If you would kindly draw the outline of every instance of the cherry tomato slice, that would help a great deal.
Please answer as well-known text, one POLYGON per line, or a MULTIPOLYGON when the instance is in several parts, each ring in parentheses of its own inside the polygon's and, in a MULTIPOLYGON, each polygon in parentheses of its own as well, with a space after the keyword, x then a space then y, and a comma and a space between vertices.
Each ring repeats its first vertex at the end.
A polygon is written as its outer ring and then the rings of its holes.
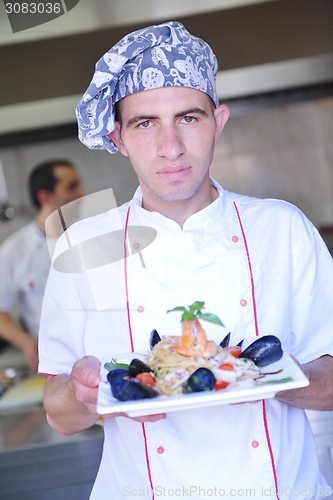
POLYGON ((231 346, 229 347, 225 347, 224 349, 235 357, 237 357, 236 358, 240 356, 242 350, 240 346, 231 346))
POLYGON ((221 380, 216 380, 214 387, 215 390, 218 390, 226 388, 229 384, 227 384, 229 383, 221 380))
POLYGON ((219 367, 219 369, 224 370, 230 371, 234 371, 234 369, 232 365, 230 364, 221 364, 219 367))
POLYGON ((155 385, 155 380, 153 376, 150 374, 145 372, 137 375, 136 378, 138 381, 149 387, 154 387, 155 385))

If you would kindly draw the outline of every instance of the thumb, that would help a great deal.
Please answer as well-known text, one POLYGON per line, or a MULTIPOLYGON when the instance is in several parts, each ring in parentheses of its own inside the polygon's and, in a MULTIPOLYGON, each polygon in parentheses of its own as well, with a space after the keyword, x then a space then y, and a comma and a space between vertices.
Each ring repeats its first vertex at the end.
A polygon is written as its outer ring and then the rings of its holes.
POLYGON ((82 358, 75 363, 71 374, 71 377, 76 380, 81 384, 88 387, 97 387, 100 381, 99 366, 99 362, 95 363, 92 363, 93 360, 85 358, 82 358))
POLYGON ((87 369, 88 372, 88 370, 91 372, 87 374, 87 380, 88 384, 90 387, 94 387, 98 386, 99 383, 101 378, 99 373, 91 370, 91 369, 87 369))

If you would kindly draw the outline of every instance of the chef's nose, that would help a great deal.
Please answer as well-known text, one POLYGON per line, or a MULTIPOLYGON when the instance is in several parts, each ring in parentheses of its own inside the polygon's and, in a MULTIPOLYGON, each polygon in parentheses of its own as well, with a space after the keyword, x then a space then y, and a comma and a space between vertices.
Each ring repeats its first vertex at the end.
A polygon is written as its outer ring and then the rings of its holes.
POLYGON ((185 148, 181 133, 174 125, 167 125, 169 126, 164 126, 159 130, 157 139, 158 143, 157 147, 159 155, 165 157, 170 160, 176 160, 185 150, 185 148))

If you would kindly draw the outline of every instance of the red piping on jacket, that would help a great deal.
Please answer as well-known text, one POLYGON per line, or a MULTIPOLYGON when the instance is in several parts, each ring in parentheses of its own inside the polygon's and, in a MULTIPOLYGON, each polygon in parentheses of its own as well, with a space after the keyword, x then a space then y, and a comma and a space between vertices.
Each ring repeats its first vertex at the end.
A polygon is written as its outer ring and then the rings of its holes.
POLYGON ((145 427, 144 423, 142 423, 142 429, 144 437, 145 447, 146 460, 148 472, 149 480, 152 493, 152 500, 154 500, 154 489, 151 476, 149 459, 147 441, 145 427))
POLYGON ((257 315, 255 297, 254 285, 254 281, 253 276, 251 263, 249 253, 246 239, 239 212, 237 206, 235 202, 233 202, 238 218, 244 242, 247 255, 251 281, 252 296, 253 306, 254 317, 256 336, 260 335, 259 334, 258 330, 257 315))
MULTIPOLYGON (((259 336, 257 317, 257 311, 256 307, 255 294, 253 274, 252 269, 248 247, 245 234, 237 206, 235 202, 233 202, 236 211, 242 234, 246 251, 250 273, 252 294, 253 306, 256 336, 259 336)), ((271 461, 271 463, 274 479, 276 494, 277 499, 280 500, 278 494, 277 477, 272 448, 270 440, 269 431, 267 421, 265 400, 262 401, 263 417, 266 438, 269 450, 271 461)))
POLYGON ((271 459, 273 473, 277 499, 280 500, 278 494, 277 477, 276 470, 274 462, 274 458, 270 440, 269 435, 268 425, 267 422, 266 409, 265 400, 262 401, 263 413, 263 417, 266 436, 268 446, 271 459))
MULTIPOLYGON (((127 263, 127 250, 126 243, 128 223, 129 219, 130 207, 128 209, 125 226, 124 239, 124 258, 125 284, 126 294, 127 314, 129 329, 131 348, 131 352, 134 352, 134 345, 131 325, 130 316, 129 304, 128 287, 127 263)), ((151 475, 149 459, 147 441, 145 426, 142 422, 142 428, 144 439, 146 460, 149 480, 152 493, 152 500, 154 500, 154 490, 151 475)))
POLYGON ((124 264, 125 282, 126 294, 127 314, 130 337, 131 348, 131 352, 134 352, 134 346, 132 333, 130 317, 129 304, 128 291, 128 287, 127 266, 127 249, 126 244, 127 232, 130 209, 130 206, 128 209, 126 221, 125 225, 124 240, 124 264))

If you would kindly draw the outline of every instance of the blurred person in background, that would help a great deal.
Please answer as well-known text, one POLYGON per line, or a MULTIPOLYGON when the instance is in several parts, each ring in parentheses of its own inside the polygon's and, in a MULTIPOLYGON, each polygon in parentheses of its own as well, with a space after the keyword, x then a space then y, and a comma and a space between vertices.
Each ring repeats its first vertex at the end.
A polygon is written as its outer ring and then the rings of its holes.
POLYGON ((14 346, 22 351, 27 365, 32 371, 37 371, 38 361, 38 348, 37 340, 40 315, 45 287, 50 265, 50 259, 45 231, 45 221, 50 214, 62 206, 83 196, 80 176, 73 163, 63 159, 55 159, 40 164, 31 171, 29 179, 29 193, 33 204, 38 210, 36 218, 6 239, 0 247, 0 339, 14 346), (12 311, 18 302, 22 317, 22 322, 13 319, 12 311))

